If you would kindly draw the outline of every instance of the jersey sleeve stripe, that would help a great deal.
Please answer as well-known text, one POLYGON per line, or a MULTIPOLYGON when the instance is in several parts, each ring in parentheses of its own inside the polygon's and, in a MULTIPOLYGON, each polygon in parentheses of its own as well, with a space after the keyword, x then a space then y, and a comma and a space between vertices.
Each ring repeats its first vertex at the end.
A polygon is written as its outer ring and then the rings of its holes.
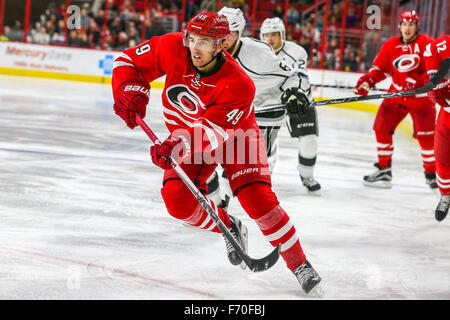
POLYGON ((126 66, 130 66, 134 68, 135 67, 134 64, 121 61, 117 61, 117 60, 113 62, 113 69, 118 68, 116 67, 126 66))
POLYGON ((132 61, 132 59, 126 54, 122 52, 119 56, 119 58, 124 58, 122 59, 129 60, 131 63, 132 61))

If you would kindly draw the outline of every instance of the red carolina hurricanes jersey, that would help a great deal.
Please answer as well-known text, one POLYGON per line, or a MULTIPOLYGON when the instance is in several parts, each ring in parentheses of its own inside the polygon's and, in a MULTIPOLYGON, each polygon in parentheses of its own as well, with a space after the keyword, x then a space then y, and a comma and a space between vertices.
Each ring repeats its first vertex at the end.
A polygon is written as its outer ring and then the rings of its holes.
MULTIPOLYGON (((427 72, 429 74, 437 71, 445 58, 450 57, 450 35, 444 35, 439 37, 431 43, 427 45, 426 50, 424 54, 427 72)), ((446 111, 442 118, 447 127, 450 128, 450 107, 441 108, 446 111)), ((447 82, 449 81, 447 78, 447 82)), ((450 97, 447 98, 450 99, 450 97)))
POLYGON ((211 74, 204 76, 195 69, 190 59, 188 49, 183 45, 183 33, 171 33, 161 36, 156 36, 134 48, 127 49, 115 60, 114 64, 112 85, 114 97, 118 96, 120 85, 123 81, 138 77, 150 82, 166 74, 165 86, 162 96, 164 118, 167 127, 171 133, 178 129, 188 129, 192 137, 195 127, 196 133, 200 130, 203 137, 201 148, 196 142, 194 151, 214 150, 230 137, 231 130, 234 132, 239 129, 245 130, 257 127, 254 115, 252 102, 254 98, 255 90, 253 82, 230 55, 225 52, 221 53, 220 62, 221 66, 211 74))
POLYGON ((427 45, 434 40, 429 36, 424 34, 419 34, 414 41, 406 45, 402 43, 400 35, 390 39, 382 45, 381 50, 374 60, 373 66, 369 71, 369 75, 377 82, 384 80, 387 76, 392 75, 392 83, 389 89, 392 92, 402 91, 402 87, 406 84, 406 79, 412 77, 413 79, 418 76, 423 79, 423 83, 427 83, 428 79, 423 58, 423 54, 427 45))
POLYGON ((431 43, 427 45, 424 54, 425 59, 426 67, 428 74, 432 72, 437 72, 437 71, 445 58, 450 57, 450 35, 443 35, 438 38, 431 43))

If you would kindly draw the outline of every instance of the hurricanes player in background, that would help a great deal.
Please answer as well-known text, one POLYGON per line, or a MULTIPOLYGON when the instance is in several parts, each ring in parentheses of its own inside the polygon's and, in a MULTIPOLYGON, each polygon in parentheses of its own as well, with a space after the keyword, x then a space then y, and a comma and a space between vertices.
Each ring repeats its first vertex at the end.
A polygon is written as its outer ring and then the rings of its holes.
MULTIPOLYGON (((271 182, 264 145, 254 115, 252 103, 255 92, 254 84, 231 56, 223 50, 223 42, 230 33, 228 22, 223 15, 202 11, 188 22, 185 35, 181 33, 171 33, 161 36, 156 36, 134 48, 126 49, 114 62, 113 79, 114 110, 130 128, 136 127, 136 113, 144 117, 149 99, 150 82, 166 74, 165 86, 162 95, 164 121, 170 133, 166 140, 151 147, 151 158, 155 164, 165 170, 161 192, 163 200, 170 215, 200 229, 221 233, 218 228, 168 162, 167 157, 171 155, 203 194, 207 192, 207 180, 217 167, 220 151, 225 154, 220 163, 229 178, 230 187, 244 209, 255 222, 273 246, 281 245, 281 255, 288 267, 294 274, 305 292, 310 292, 321 280, 304 255, 295 229, 271 188, 271 182), (256 155, 250 152, 255 145, 263 148, 256 155), (230 161, 228 151, 233 155, 230 161)), ((217 208, 218 215, 243 248, 247 249, 247 230, 240 220, 230 215, 223 208, 217 208)), ((241 264, 242 260, 225 237, 228 258, 233 265, 241 264)), ((216 207, 210 199, 211 207, 216 207)))
MULTIPOLYGON (((314 170, 317 157, 317 148, 318 126, 316 107, 309 107, 299 114, 288 114, 286 124, 291 137, 298 138, 299 143, 298 150, 298 163, 297 167, 303 184, 310 192, 314 194, 320 190, 321 186, 313 177, 314 170)), ((260 29, 260 38, 271 46, 277 56, 283 59, 289 67, 301 69, 303 73, 307 73, 306 67, 308 56, 304 48, 294 42, 286 40, 285 27, 283 22, 279 17, 264 19, 260 29)))
MULTIPOLYGON (((435 132, 435 143, 434 147, 435 151, 436 165, 437 182, 441 195, 440 201, 435 211, 435 216, 436 220, 441 221, 445 218, 448 213, 450 205, 450 83, 448 79, 445 79, 427 94, 433 102, 439 104, 441 108, 437 120, 435 132)), ((443 35, 427 46, 424 55, 427 71, 430 78, 432 78, 439 68, 444 59, 450 57, 450 35, 443 35)))
MULTIPOLYGON (((393 142, 393 135, 398 125, 409 113, 412 117, 414 129, 414 136, 420 144, 426 183, 433 189, 437 188, 435 169, 434 146, 434 134, 436 111, 434 105, 427 94, 384 99, 378 110, 373 127, 376 136, 378 160, 375 164, 376 170, 373 174, 364 176, 364 184, 371 187, 391 188, 392 184, 391 160, 394 149, 393 142)), ((392 92, 414 90, 424 85, 428 80, 423 55, 426 46, 433 41, 432 37, 420 33, 420 19, 417 13, 413 10, 402 12, 399 23, 400 36, 393 37, 384 43, 374 61, 372 68, 358 80, 354 94, 367 95, 369 90, 388 76, 392 75, 392 83, 388 91, 392 92)))

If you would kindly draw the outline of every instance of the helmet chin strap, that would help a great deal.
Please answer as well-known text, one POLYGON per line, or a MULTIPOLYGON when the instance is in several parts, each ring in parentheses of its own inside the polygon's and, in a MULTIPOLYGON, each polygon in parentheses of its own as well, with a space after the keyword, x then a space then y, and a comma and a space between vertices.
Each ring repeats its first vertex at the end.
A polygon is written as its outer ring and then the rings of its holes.
POLYGON ((196 68, 203 68, 207 66, 216 59, 217 55, 217 54, 214 53, 218 50, 216 49, 214 49, 213 54, 213 55, 210 61, 203 65, 199 67, 196 68))

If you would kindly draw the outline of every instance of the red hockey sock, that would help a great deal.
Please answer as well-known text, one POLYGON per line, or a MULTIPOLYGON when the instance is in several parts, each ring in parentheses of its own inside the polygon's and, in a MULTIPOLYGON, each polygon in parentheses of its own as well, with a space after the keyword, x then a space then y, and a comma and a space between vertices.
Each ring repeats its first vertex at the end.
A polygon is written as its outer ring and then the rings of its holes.
POLYGON ((380 167, 386 167, 390 166, 392 158, 393 150, 394 150, 393 143, 393 139, 392 135, 388 134, 386 134, 376 133, 377 147, 378 163, 380 167))
POLYGON ((421 154, 423 162, 423 166, 425 170, 426 173, 432 173, 436 172, 435 158, 434 153, 434 135, 432 136, 427 136, 423 138, 418 138, 418 141, 421 147, 421 154))
MULTIPOLYGON (((170 215, 187 223, 205 230, 209 230, 213 232, 221 233, 221 232, 212 219, 202 207, 183 182, 178 179, 172 179, 167 181, 161 191, 162 196, 166 205, 168 211, 170 215)), ((219 217, 228 228, 230 225, 229 214, 221 208, 217 208, 219 217)), ((212 201, 208 202, 216 209, 216 207, 212 201)))
POLYGON ((260 183, 253 183, 239 190, 237 195, 241 204, 250 217, 254 219, 264 235, 270 243, 274 246, 281 244, 281 255, 290 270, 294 270, 306 261, 306 259, 299 241, 296 231, 287 214, 279 205, 278 200, 268 184, 260 183))
POLYGON ((448 166, 444 165, 439 162, 436 162, 436 173, 437 183, 441 194, 444 195, 450 195, 450 166, 448 166))

